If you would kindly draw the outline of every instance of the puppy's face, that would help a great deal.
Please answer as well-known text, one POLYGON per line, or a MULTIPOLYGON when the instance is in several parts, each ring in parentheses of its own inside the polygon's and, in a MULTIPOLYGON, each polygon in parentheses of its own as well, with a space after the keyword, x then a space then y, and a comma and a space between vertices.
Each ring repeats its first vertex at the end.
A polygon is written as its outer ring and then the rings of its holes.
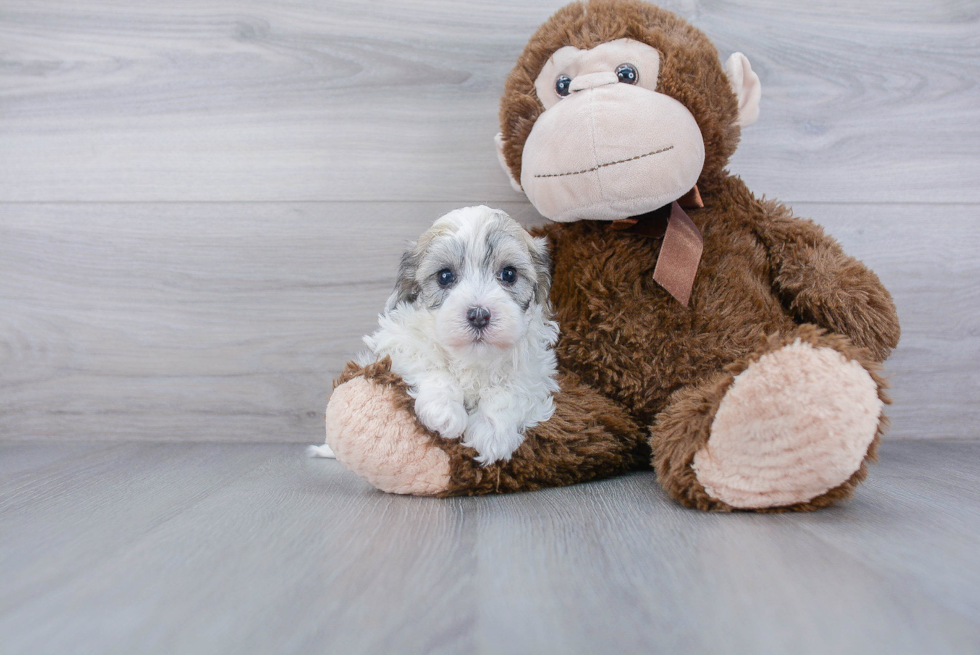
POLYGON ((440 218, 403 257, 396 287, 388 302, 388 310, 403 302, 410 302, 417 308, 429 310, 435 314, 437 338, 444 347, 456 351, 489 347, 507 349, 526 335, 533 308, 547 305, 550 284, 549 259, 545 240, 532 238, 521 226, 504 212, 481 206, 456 210, 440 218))

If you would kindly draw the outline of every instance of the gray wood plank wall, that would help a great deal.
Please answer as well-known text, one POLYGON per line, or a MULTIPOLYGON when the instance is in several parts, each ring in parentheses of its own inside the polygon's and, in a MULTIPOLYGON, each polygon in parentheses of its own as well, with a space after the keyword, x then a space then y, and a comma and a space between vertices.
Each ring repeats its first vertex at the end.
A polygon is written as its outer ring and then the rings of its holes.
MULTIPOLYGON (((329 383, 372 325, 392 282, 402 245, 448 208, 479 203, 498 205, 530 224, 541 220, 499 172, 492 143, 503 80, 532 31, 563 2, 204 2, 185 0, 166 3, 6 0, 0 10, 0 439, 142 439, 252 441, 319 441, 329 383)), ((724 58, 735 49, 747 54, 764 83, 760 123, 745 130, 731 168, 758 193, 781 199, 826 226, 850 252, 870 263, 893 293, 903 322, 903 342, 885 368, 893 382, 892 438, 975 437, 980 411, 980 263, 980 5, 976 2, 771 0, 767 2, 665 2, 710 35, 724 58)))

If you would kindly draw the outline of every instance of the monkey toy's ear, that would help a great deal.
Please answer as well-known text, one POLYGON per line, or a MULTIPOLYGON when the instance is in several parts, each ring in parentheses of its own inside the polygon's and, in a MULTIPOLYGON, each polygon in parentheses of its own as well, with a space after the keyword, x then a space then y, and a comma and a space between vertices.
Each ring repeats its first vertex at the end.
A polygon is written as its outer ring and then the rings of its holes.
POLYGON ((509 167, 506 162, 503 152, 504 141, 503 140, 503 134, 498 132, 494 139, 496 145, 498 160, 501 167, 507 176, 513 189, 519 193, 523 193, 523 190, 520 184, 514 177, 509 167))
POLYGON ((757 74, 752 70, 749 60, 744 54, 738 52, 731 55, 724 66, 724 70, 737 97, 739 114, 735 124, 743 127, 755 123, 759 115, 759 107, 761 96, 761 83, 757 74))

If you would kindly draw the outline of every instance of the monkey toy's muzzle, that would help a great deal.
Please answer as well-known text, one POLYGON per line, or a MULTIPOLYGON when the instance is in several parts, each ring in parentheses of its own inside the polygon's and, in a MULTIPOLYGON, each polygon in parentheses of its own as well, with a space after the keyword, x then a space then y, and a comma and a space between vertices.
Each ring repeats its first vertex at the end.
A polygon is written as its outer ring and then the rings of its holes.
POLYGON ((616 220, 645 213, 665 205, 687 193, 696 184, 704 162, 704 145, 700 130, 692 114, 679 102, 663 94, 619 82, 575 90, 539 116, 527 140, 523 150, 521 186, 531 202, 542 215, 556 222, 571 222, 579 220, 616 220))

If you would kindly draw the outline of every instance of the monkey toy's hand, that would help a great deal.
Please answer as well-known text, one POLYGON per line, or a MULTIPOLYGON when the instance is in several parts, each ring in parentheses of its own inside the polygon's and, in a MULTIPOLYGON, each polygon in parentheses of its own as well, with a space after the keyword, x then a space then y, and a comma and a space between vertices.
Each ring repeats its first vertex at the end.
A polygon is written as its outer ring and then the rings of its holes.
POLYGON ((847 336, 853 344, 868 349, 876 361, 883 362, 897 345, 900 337, 899 319, 891 296, 875 274, 860 261, 844 253, 837 242, 824 234, 823 229, 810 221, 796 218, 781 208, 760 225, 760 234, 769 251, 770 260, 774 265, 773 287, 793 315, 802 323, 813 323, 831 332, 847 336))

